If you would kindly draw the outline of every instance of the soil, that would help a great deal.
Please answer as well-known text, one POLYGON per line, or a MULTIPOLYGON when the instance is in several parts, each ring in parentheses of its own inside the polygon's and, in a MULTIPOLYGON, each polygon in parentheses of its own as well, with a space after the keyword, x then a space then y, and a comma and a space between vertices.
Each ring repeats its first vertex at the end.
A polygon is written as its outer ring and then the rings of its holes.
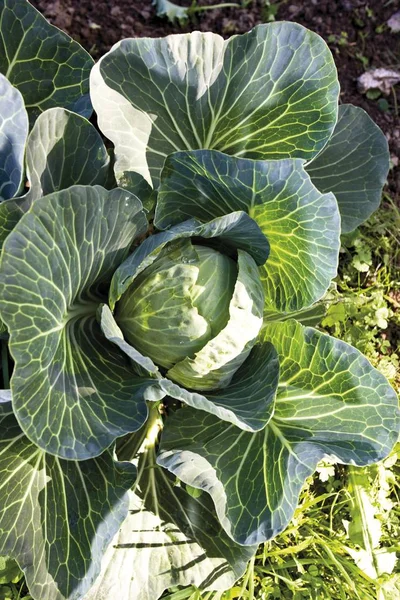
MULTIPOLYGON (((357 78, 368 69, 378 67, 400 70, 400 33, 393 33, 387 24, 387 20, 400 9, 400 0, 246 0, 240 2, 244 6, 195 11, 187 21, 170 23, 166 17, 157 17, 156 8, 149 0, 32 0, 30 1, 54 24, 67 32, 84 46, 97 59, 120 39, 128 37, 160 37, 169 34, 196 30, 216 32, 225 37, 247 31, 256 25, 273 19, 295 21, 319 33, 328 43, 335 57, 341 85, 341 102, 354 104, 364 108, 382 129, 388 139, 394 167, 389 178, 389 190, 400 201, 400 167, 400 84, 393 87, 389 95, 371 100, 357 90, 357 78)), ((203 8, 218 3, 218 0, 198 0, 194 6, 203 8)), ((192 5, 190 1, 174 0, 182 6, 192 5)))

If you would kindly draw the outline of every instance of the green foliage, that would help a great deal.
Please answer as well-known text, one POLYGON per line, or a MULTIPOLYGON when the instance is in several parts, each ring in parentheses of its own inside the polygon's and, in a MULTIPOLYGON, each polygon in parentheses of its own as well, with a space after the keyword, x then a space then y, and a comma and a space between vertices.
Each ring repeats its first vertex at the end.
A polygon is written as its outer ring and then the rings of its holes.
POLYGON ((0 584, 6 584, 10 582, 15 583, 19 581, 22 577, 22 573, 17 564, 14 560, 7 557, 0 557, 0 584))
POLYGON ((205 594, 192 587, 179 590, 173 588, 164 596, 165 600, 264 600, 272 598, 279 600, 298 600, 314 598, 329 600, 392 600, 399 595, 399 583, 398 568, 374 578, 359 558, 363 555, 359 537, 353 531, 360 531, 362 539, 369 535, 376 535, 379 531, 379 545, 374 550, 378 557, 382 557, 383 569, 392 570, 398 548, 396 544, 400 534, 400 522, 395 508, 400 495, 399 476, 399 445, 386 460, 373 467, 358 469, 352 468, 349 473, 342 467, 323 462, 319 464, 316 476, 307 479, 301 493, 296 511, 288 528, 273 540, 259 547, 242 580, 225 593, 205 594), (359 487, 356 494, 354 488, 354 477, 359 487), (373 513, 374 522, 368 512, 373 513), (364 519, 365 509, 368 519, 364 519))
POLYGON ((203 151, 176 153, 167 159, 163 173, 155 217, 156 226, 163 229, 171 224, 192 217, 203 220, 218 217, 231 210, 243 210, 252 217, 268 240, 270 251, 267 263, 260 270, 265 293, 265 311, 292 312, 309 306, 320 299, 337 270, 340 218, 336 200, 331 193, 321 194, 314 186, 300 160, 259 161, 230 157, 218 151, 203 151), (204 210, 208 197, 213 197, 213 202, 204 210))
POLYGON ((89 97, 88 80, 89 72, 93 65, 93 59, 82 47, 65 33, 53 26, 26 0, 0 0, 0 71, 23 96, 28 112, 31 126, 42 112, 52 107, 63 107, 88 117, 92 111, 89 97))
POLYGON ((279 22, 259 26, 242 36, 235 36, 226 41, 216 34, 195 32, 155 41, 148 38, 123 40, 98 62, 91 74, 92 101, 98 116, 100 129, 116 145, 116 178, 122 185, 132 171, 139 173, 153 186, 158 187, 161 171, 166 157, 177 150, 214 149, 226 154, 263 160, 286 158, 312 159, 330 138, 336 122, 339 87, 334 63, 327 46, 320 37, 294 23, 279 22), (281 49, 281 60, 276 60, 276 47, 281 49), (165 64, 165 69, 159 70, 154 61, 165 64), (292 85, 293 75, 298 83, 292 85), (156 118, 157 128, 151 126, 156 118), (292 65, 293 74, 289 74, 292 65))
POLYGON ((394 383, 399 383, 399 332, 400 328, 399 299, 400 285, 398 274, 400 255, 400 240, 398 235, 400 224, 400 211, 388 195, 384 195, 383 206, 363 226, 351 233, 342 237, 342 252, 340 266, 340 275, 337 281, 336 301, 331 304, 321 324, 336 336, 355 346, 367 355, 375 366, 394 383))
POLYGON ((307 168, 314 184, 323 192, 333 191, 338 202, 341 215, 341 232, 346 233, 352 231, 378 208, 381 200, 381 192, 388 173, 388 145, 386 140, 381 134, 380 130, 368 115, 362 109, 349 105, 341 105, 339 109, 338 122, 329 143, 307 168), (354 197, 361 194, 363 198, 362 203, 354 202, 354 197), (361 135, 354 137, 356 131, 363 131, 361 135), (338 172, 343 173, 339 179, 338 172))
POLYGON ((0 165, 0 200, 6 200, 15 196, 21 187, 23 171, 22 167, 24 151, 28 130, 28 118, 22 97, 18 90, 12 86, 4 76, 0 74, 0 107, 1 117, 0 133, 4 146, 1 154, 0 165))
MULTIPOLYGON (((345 338, 349 321, 372 331, 389 328, 397 300, 382 286, 370 297, 364 289, 352 310, 346 301, 355 273, 361 283, 372 282, 381 267, 391 276, 390 252, 379 268, 362 230, 341 241, 347 260, 335 293, 331 281, 336 276, 341 233, 354 231, 377 207, 388 167, 387 140, 361 109, 338 105, 339 84, 332 56, 321 38, 295 23, 269 23, 226 41, 214 34, 197 32, 160 39, 122 40, 91 70, 90 87, 100 129, 114 145, 111 162, 100 132, 89 122, 88 75, 92 62, 78 44, 51 26, 24 0, 0 0, 1 87, 0 114, 0 182, 3 191, 0 206, 0 284, 3 388, 0 393, 0 553, 6 557, 1 595, 14 598, 20 567, 34 600, 91 600, 128 595, 141 600, 156 600, 165 589, 194 584, 203 593, 229 597, 249 564, 240 593, 253 597, 258 574, 262 595, 280 596, 279 581, 299 598, 307 581, 324 594, 323 567, 314 559, 295 563, 302 581, 278 574, 280 560, 294 547, 300 556, 316 542, 303 540, 310 523, 295 513, 303 483, 317 469, 314 502, 302 497, 303 510, 318 505, 322 513, 338 491, 326 456, 349 465, 369 465, 386 457, 399 436, 398 398, 386 379, 355 347, 312 327, 328 307, 323 325, 345 338), (262 564, 254 558, 257 543, 274 539, 262 564)), ((335 526, 345 540, 344 557, 378 587, 385 576, 380 556, 390 556, 382 523, 389 510, 390 477, 378 470, 387 510, 379 510, 371 475, 358 476, 352 467, 347 473, 347 528, 335 518, 335 500, 330 504, 329 531, 335 526)), ((323 550, 351 587, 355 582, 330 547, 323 550)), ((392 332, 378 350, 395 364, 392 332)))
POLYGON ((279 8, 282 3, 281 1, 273 0, 264 0, 263 5, 262 14, 264 22, 271 22, 275 21, 279 8))

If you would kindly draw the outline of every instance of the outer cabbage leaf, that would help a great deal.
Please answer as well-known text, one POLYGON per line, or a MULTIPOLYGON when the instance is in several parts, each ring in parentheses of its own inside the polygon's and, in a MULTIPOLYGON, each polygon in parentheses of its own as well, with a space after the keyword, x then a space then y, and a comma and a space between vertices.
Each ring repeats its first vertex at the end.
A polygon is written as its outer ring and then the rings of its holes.
POLYGON ((291 312, 309 306, 321 298, 328 288, 332 278, 336 276, 340 241, 340 217, 335 197, 331 194, 321 194, 313 185, 300 160, 256 161, 231 157, 216 151, 199 150, 172 154, 166 161, 162 176, 155 217, 156 226, 163 229, 192 217, 204 221, 238 210, 246 211, 256 222, 269 241, 270 253, 266 264, 259 269, 265 292, 265 311, 291 312))
POLYGON ((327 293, 320 301, 308 307, 297 311, 293 311, 288 313, 284 313, 276 311, 265 311, 264 316, 264 325, 270 324, 271 322, 278 321, 283 321, 291 319, 294 319, 304 325, 315 327, 319 325, 326 314, 329 303, 324 297, 329 294, 329 289, 327 293))
POLYGON ((94 586, 86 596, 84 600, 108 600, 112 598, 143 600, 157 600, 164 590, 172 586, 193 584, 203 590, 224 590, 232 586, 245 570, 247 561, 255 554, 256 546, 244 547, 234 543, 226 534, 219 523, 210 497, 204 493, 197 497, 191 495, 166 471, 157 466, 154 448, 150 447, 140 457, 138 467, 138 479, 130 495, 130 507, 129 514, 104 557, 101 574, 94 586))
POLYGON ((397 440, 400 422, 397 397, 385 378, 374 368, 360 352, 347 344, 311 328, 304 328, 293 320, 268 326, 264 337, 274 345, 279 355, 281 372, 273 417, 262 431, 255 433, 241 431, 233 425, 228 425, 213 415, 186 408, 181 409, 167 421, 161 442, 161 450, 158 463, 167 468, 187 484, 206 491, 212 496, 219 519, 226 532, 236 541, 243 544, 259 543, 276 535, 286 527, 295 509, 303 482, 324 455, 334 455, 343 463, 363 465, 383 459, 397 440))
MULTIPOLYGON (((126 176, 122 182, 119 178, 119 186, 127 189, 140 198, 144 208, 144 210, 148 212, 148 219, 153 218, 157 197, 157 190, 152 188, 143 176, 132 171, 133 172, 126 173, 126 176)), ((114 176, 114 171, 112 171, 112 175, 114 176)), ((114 160, 113 166, 115 164, 114 160)))
POLYGON ((103 302, 114 270, 127 255, 132 241, 147 230, 147 222, 139 200, 128 192, 118 189, 108 192, 100 187, 75 186, 35 201, 7 238, 2 254, 1 271, 2 318, 10 331, 10 351, 16 364, 11 383, 14 410, 20 426, 31 440, 46 451, 64 458, 83 460, 100 454, 116 437, 139 428, 146 418, 147 410, 144 399, 160 399, 162 395, 151 378, 137 377, 123 353, 106 341, 96 320, 97 306, 103 302))
POLYGON ((23 197, 10 199, 0 203, 0 250, 7 236, 13 229, 24 213, 28 211, 33 200, 49 194, 78 184, 85 185, 106 185, 110 166, 110 160, 105 147, 99 134, 89 121, 79 115, 61 108, 54 108, 46 111, 39 116, 27 140, 26 152, 27 174, 30 186, 29 190, 23 197))
POLYGON ((175 151, 203 148, 212 148, 225 153, 261 160, 292 157, 311 159, 328 141, 336 121, 339 86, 332 56, 325 43, 319 36, 295 23, 281 22, 258 26, 244 35, 235 36, 226 41, 216 34, 195 32, 190 34, 172 35, 162 39, 127 39, 118 43, 104 56, 91 73, 91 95, 101 130, 116 145, 116 179, 122 187, 132 171, 140 174, 156 188, 165 157, 175 151))
MULTIPOLYGON (((5 390, 0 390, 0 403, 10 403, 11 401, 12 396, 11 395, 11 390, 7 389, 5 390)), ((8 406, 7 409, 8 411, 8 406)))
POLYGON ((7 329, 4 323, 3 323, 0 318, 0 339, 7 337, 8 337, 7 329))
POLYGON ((161 379, 160 385, 167 395, 197 409, 206 411, 247 431, 257 431, 263 429, 273 414, 275 398, 279 372, 279 364, 277 354, 272 344, 267 343, 255 346, 248 358, 235 374, 229 385, 221 390, 206 391, 201 393, 188 390, 180 387, 168 379, 161 379))
POLYGON ((382 189, 385 183, 389 168, 389 153, 387 141, 383 133, 365 111, 358 107, 350 105, 340 105, 339 110, 339 117, 331 139, 315 159, 308 164, 306 169, 317 188, 322 192, 333 192, 338 201, 341 217, 341 227, 342 233, 350 232, 367 219, 379 206, 381 199, 382 189))
POLYGON ((139 375, 150 375, 161 378, 158 368, 149 357, 142 355, 138 350, 134 348, 127 342, 125 340, 122 332, 115 320, 111 311, 107 305, 104 305, 100 308, 98 316, 102 332, 109 341, 116 345, 131 359, 135 369, 139 375))
POLYGON ((23 98, 17 89, 12 86, 4 76, 0 74, 0 201, 9 199, 17 194, 21 186, 23 174, 23 164, 26 140, 28 132, 28 116, 24 104, 23 98))
POLYGON ((24 571, 30 592, 35 600, 78 600, 90 588, 99 572, 103 554, 128 512, 128 491, 135 479, 136 467, 129 463, 114 462, 111 451, 106 451, 100 458, 79 462, 61 460, 46 453, 30 442, 21 431, 13 414, 10 401, 0 401, 0 421, 2 434, 0 442, 0 554, 12 556, 24 571))
POLYGON ((0 0, 0 71, 21 93, 24 98, 31 125, 40 113, 49 108, 56 106, 64 107, 88 117, 92 111, 89 96, 89 74, 94 62, 88 53, 75 41, 66 34, 53 26, 26 0, 0 0))
POLYGON ((110 161, 108 154, 101 137, 93 125, 86 118, 62 108, 53 108, 46 111, 39 116, 28 138, 26 162, 30 187, 28 197, 32 201, 56 191, 62 190, 76 184, 85 185, 105 185, 107 178, 110 161))

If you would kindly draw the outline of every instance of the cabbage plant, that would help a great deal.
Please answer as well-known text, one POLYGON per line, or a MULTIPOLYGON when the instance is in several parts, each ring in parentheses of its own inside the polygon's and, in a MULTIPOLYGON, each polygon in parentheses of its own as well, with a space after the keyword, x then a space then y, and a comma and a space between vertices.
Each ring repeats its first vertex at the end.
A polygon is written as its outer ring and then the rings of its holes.
POLYGON ((116 597, 155 600, 170 586, 194 584, 203 590, 226 590, 242 575, 258 544, 277 535, 291 520, 303 483, 323 457, 333 456, 343 464, 365 465, 385 458, 398 438, 399 406, 393 388, 358 350, 311 326, 337 271, 341 232, 353 229, 376 209, 388 169, 388 146, 382 133, 360 108, 338 105, 339 88, 334 64, 327 46, 317 35, 293 23, 271 23, 225 41, 213 33, 193 33, 157 39, 122 40, 91 69, 91 59, 72 40, 48 24, 25 0, 0 0, 0 31, 8 62, 0 65, 0 191, 2 362, 3 390, 0 395, 0 554, 18 561, 34 600, 97 600, 116 597), (88 100, 89 70, 91 99, 101 131, 114 145, 111 159, 97 128, 87 120, 92 108, 88 100), (46 87, 48 97, 34 96, 46 87))

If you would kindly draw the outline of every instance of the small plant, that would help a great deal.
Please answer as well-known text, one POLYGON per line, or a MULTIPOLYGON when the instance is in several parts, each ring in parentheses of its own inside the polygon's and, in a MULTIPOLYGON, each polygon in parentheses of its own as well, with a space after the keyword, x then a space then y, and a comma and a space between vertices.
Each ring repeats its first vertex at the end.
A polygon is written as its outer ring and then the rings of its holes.
POLYGON ((241 4, 234 2, 226 2, 207 5, 198 5, 197 0, 193 0, 189 6, 182 6, 172 2, 169 0, 153 0, 153 4, 156 8, 156 14, 160 17, 165 17, 172 23, 176 21, 183 23, 197 13, 200 13, 205 11, 222 9, 227 8, 241 8, 241 4))
POLYGON ((253 562, 258 543, 273 538, 286 528, 295 511, 302 485, 326 454, 345 464, 367 465, 388 456, 399 434, 398 398, 383 375, 354 347, 304 324, 336 277, 341 233, 352 231, 376 210, 388 169, 388 148, 383 134, 362 110, 349 105, 338 107, 339 84, 330 50, 319 36, 294 23, 271 23, 226 41, 211 32, 121 41, 95 65, 77 44, 48 24, 25 0, 0 0, 0 33, 6 50, 1 68, 0 131, 6 142, 0 153, 1 298, 3 390, 0 397, 0 553, 18 562, 34 600, 91 600, 115 597, 155 600, 169 587, 193 584, 202 590, 226 591, 253 562), (96 128, 86 119, 92 110, 87 96, 89 69, 91 100, 101 132, 114 144, 112 161, 96 128))
POLYGON ((339 35, 335 34, 332 34, 328 36, 328 42, 334 44, 336 44, 340 46, 347 46, 349 43, 348 37, 348 33, 345 31, 341 31, 339 35))
POLYGON ((280 7, 283 2, 281 1, 268 0, 264 0, 264 4, 262 10, 262 16, 264 22, 271 22, 275 21, 278 11, 280 7))
POLYGON ((399 355, 396 341, 400 324, 398 311, 399 305, 398 298, 400 287, 397 275, 400 255, 398 233, 400 222, 400 211, 386 193, 383 206, 369 219, 367 223, 349 234, 342 236, 342 253, 340 276, 337 281, 337 290, 322 323, 332 334, 354 345, 369 357, 371 361, 395 386, 399 384, 399 355))

